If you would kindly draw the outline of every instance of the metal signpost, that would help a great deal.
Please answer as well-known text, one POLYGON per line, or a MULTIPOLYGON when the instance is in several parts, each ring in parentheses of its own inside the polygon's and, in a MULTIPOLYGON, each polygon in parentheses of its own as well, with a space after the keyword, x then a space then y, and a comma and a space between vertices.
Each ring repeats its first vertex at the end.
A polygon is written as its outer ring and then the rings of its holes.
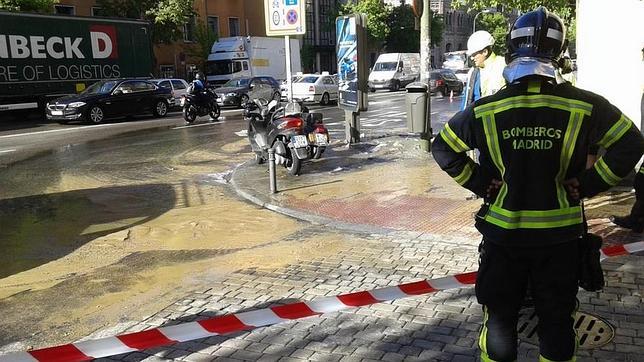
MULTIPOLYGON (((285 40, 285 58, 288 94, 288 100, 291 101, 293 92, 292 87, 292 77, 290 39, 290 35, 303 35, 306 31, 306 20, 305 0, 264 0, 266 32, 267 36, 284 36, 285 40)), ((275 157, 273 148, 269 148, 269 184, 271 193, 277 193, 275 166, 275 157)))
POLYGON ((346 141, 350 144, 360 142, 360 134, 359 111, 366 111, 368 107, 367 90, 368 67, 366 53, 366 15, 362 14, 351 15, 338 17, 336 21, 337 48, 336 49, 338 69, 339 97, 338 106, 345 110, 346 141))
POLYGON ((292 76, 290 56, 290 35, 303 35, 306 31, 306 20, 305 0, 264 0, 266 32, 267 36, 285 36, 286 73, 287 77, 288 99, 292 101, 292 76))

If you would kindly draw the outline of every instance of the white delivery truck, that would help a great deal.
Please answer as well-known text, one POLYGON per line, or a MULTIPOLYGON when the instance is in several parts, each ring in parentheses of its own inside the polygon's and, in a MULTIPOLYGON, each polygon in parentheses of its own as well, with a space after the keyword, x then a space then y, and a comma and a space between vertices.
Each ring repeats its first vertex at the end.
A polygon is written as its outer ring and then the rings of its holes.
MULTIPOLYGON (((250 36, 248 37, 234 37, 222 38, 215 42, 208 57, 205 73, 209 84, 220 85, 234 78, 256 76, 269 76, 279 80, 287 79, 286 72, 285 42, 283 38, 257 37, 250 36)), ((292 75, 301 72, 300 49, 299 40, 291 39, 290 43, 291 67, 292 75)))
POLYGON ((368 78, 370 91, 374 91, 377 89, 388 89, 396 91, 410 83, 420 79, 420 53, 386 53, 379 56, 368 78))

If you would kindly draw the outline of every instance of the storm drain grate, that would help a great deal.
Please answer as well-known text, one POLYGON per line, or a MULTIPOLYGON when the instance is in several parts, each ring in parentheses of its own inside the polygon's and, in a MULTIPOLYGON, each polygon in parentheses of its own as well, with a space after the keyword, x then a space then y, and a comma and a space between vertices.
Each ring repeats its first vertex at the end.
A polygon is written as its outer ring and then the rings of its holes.
MULTIPOLYGON (((614 334, 613 328, 609 323, 598 317, 584 312, 577 312, 575 319, 574 326, 577 332, 579 343, 579 348, 584 349, 592 349, 601 347, 612 341, 614 334)), ((523 341, 531 344, 538 345, 537 325, 538 319, 534 308, 525 308, 520 311, 518 327, 519 338, 523 341)))

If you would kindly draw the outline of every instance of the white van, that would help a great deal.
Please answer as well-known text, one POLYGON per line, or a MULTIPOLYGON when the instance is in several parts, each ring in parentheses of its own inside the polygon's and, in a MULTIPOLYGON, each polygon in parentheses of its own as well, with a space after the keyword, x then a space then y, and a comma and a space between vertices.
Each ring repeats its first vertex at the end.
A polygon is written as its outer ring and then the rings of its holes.
POLYGON ((386 53, 379 56, 368 78, 370 91, 374 91, 377 89, 389 89, 392 91, 396 91, 410 83, 420 79, 420 53, 386 53))

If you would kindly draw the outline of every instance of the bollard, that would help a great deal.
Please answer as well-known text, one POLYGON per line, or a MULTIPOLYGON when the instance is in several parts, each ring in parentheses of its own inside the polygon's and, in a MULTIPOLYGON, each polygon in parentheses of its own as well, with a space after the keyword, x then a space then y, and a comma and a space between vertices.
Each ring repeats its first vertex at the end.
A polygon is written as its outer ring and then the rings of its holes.
POLYGON ((270 192, 273 194, 277 192, 276 181, 275 159, 275 151, 272 147, 268 149, 269 161, 269 178, 270 192))
POLYGON ((450 97, 449 99, 451 103, 453 100, 454 91, 452 89, 450 92, 450 97))

